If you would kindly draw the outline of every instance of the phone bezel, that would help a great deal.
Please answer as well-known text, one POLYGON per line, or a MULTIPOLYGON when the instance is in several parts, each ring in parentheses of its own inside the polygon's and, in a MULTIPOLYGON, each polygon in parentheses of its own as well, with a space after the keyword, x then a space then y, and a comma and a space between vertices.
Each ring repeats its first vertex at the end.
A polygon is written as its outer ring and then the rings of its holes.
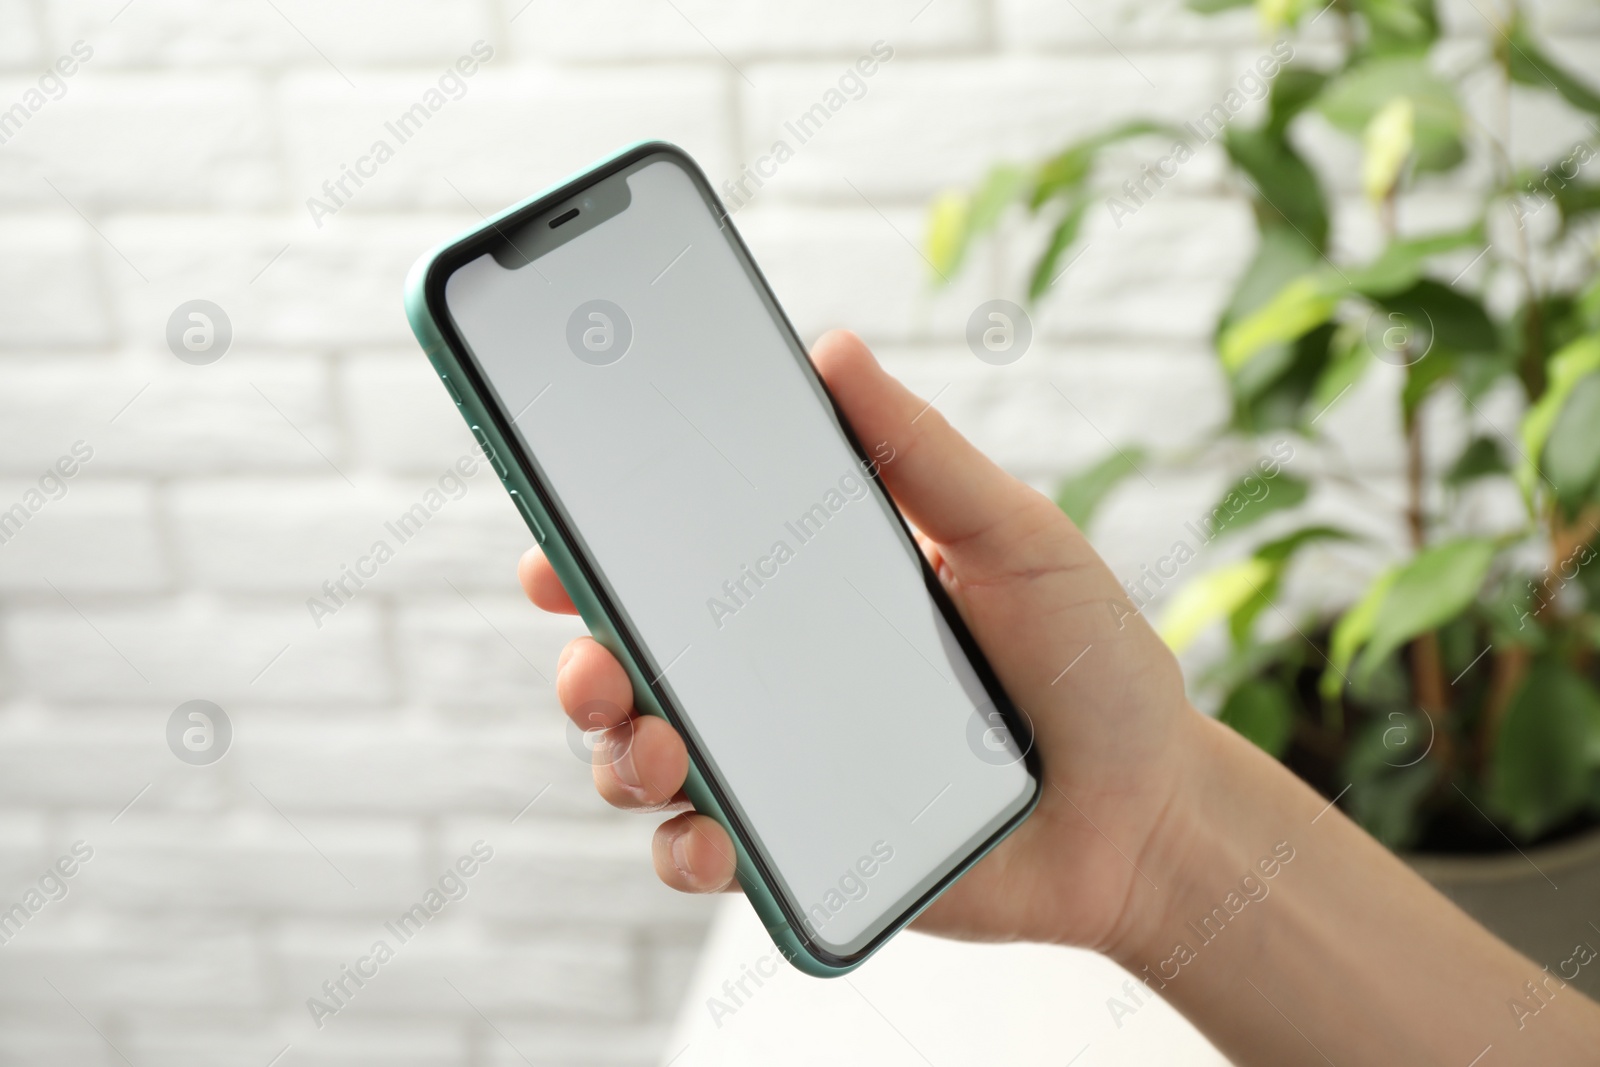
POLYGON ((509 233, 613 176, 641 165, 653 156, 667 156, 688 175, 707 208, 730 239, 731 246, 795 356, 884 503, 899 524, 920 565, 926 588, 971 664, 988 697, 1023 750, 1023 763, 1034 789, 1015 814, 960 855, 950 869, 907 904, 893 912, 871 938, 847 953, 838 953, 814 937, 799 905, 770 866, 759 836, 748 825, 741 808, 716 773, 716 765, 697 745, 694 732, 661 674, 645 672, 646 680, 665 718, 684 739, 691 758, 795 937, 811 955, 829 967, 848 969, 872 953, 963 874, 975 860, 1029 817, 1042 790, 1042 774, 1029 723, 1012 701, 911 535, 910 528, 838 405, 806 355, 805 346, 702 170, 686 152, 666 142, 650 142, 634 147, 440 249, 429 262, 420 289, 428 314, 468 380, 462 383, 476 395, 512 454, 503 458, 516 464, 556 528, 548 532, 567 548, 593 595, 636 664, 646 667, 656 664, 628 615, 611 594, 610 583, 567 518, 559 497, 546 481, 457 328, 444 296, 447 282, 457 269, 507 241, 509 233))

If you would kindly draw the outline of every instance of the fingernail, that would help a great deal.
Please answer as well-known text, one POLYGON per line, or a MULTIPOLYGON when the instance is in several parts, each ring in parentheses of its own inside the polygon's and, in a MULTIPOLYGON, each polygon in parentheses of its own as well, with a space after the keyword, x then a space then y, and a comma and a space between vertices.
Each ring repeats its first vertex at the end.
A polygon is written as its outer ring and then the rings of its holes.
POLYGON ((671 855, 674 866, 687 883, 693 885, 696 881, 691 872, 688 851, 688 840, 691 832, 690 827, 686 826, 673 837, 670 846, 671 855))
POLYGON ((636 790, 642 786, 642 781, 634 762, 631 747, 631 736, 613 736, 614 731, 608 731, 606 736, 607 756, 614 773, 623 784, 636 790))

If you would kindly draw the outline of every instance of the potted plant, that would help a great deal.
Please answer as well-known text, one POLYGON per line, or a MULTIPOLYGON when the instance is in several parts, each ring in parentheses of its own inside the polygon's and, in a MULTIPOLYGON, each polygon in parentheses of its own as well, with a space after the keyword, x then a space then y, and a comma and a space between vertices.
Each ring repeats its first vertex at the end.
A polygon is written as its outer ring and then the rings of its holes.
MULTIPOLYGON (((1150 456, 1131 444, 1064 482, 1058 501, 1081 526, 1118 482, 1142 463, 1215 464, 1217 455, 1262 457, 1201 522, 1205 560, 1164 605, 1161 631, 1178 650, 1215 624, 1225 624, 1227 652, 1197 680, 1225 721, 1284 762, 1503 937, 1592 992, 1600 990, 1600 967, 1573 965, 1574 946, 1600 942, 1600 772, 1600 291, 1594 221, 1600 210, 1596 91, 1549 57, 1520 13, 1486 16, 1478 54, 1442 48, 1434 0, 1262 0, 1257 7, 1273 44, 1218 106, 1178 128, 1151 121, 1122 124, 1026 165, 999 164, 973 189, 942 194, 930 209, 925 251, 940 281, 959 273, 969 248, 998 229, 1046 225, 1049 233, 1032 264, 1029 300, 1043 299, 1072 257, 1089 211, 1131 214, 1197 152, 1222 151, 1228 183, 1252 206, 1259 241, 1217 324, 1213 341, 1232 414, 1208 446, 1186 457, 1150 456), (1392 501, 1325 461, 1325 416, 1382 363, 1398 367, 1390 402, 1402 431, 1404 498, 1392 501), (1504 117, 1512 89, 1556 97, 1586 119, 1590 133, 1542 166, 1518 166, 1506 152, 1508 118, 1494 131, 1469 118, 1461 90, 1468 79, 1496 84, 1504 117), (1329 241, 1332 181, 1308 162, 1299 141, 1308 122, 1341 131, 1360 149, 1360 205, 1382 232, 1382 250, 1361 262, 1348 261, 1329 241), (1369 581, 1327 604, 1281 601, 1299 566, 1328 553, 1365 552, 1377 562, 1369 581), (1474 217, 1453 229, 1418 233, 1406 208, 1441 183, 1468 184, 1481 174, 1474 217), (1357 533, 1374 525, 1310 520, 1317 495, 1341 485, 1405 531, 1404 546, 1382 545, 1357 533), (1294 41, 1321 18, 1335 25, 1322 63, 1295 57, 1294 41), (1455 456, 1431 463, 1442 419, 1472 427, 1455 456), (1304 450, 1292 465, 1274 460, 1268 441, 1304 450)), ((1242 5, 1247 0, 1190 0, 1202 14, 1242 5)), ((1130 600, 1142 610, 1151 589, 1129 582, 1130 600)))

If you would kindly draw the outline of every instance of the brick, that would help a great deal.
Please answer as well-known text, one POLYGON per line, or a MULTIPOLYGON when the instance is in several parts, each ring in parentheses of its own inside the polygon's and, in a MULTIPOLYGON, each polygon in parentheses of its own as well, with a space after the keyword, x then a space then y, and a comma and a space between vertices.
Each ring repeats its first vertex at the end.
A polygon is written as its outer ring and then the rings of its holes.
POLYGON ((29 294, 28 300, 8 302, 7 313, 0 324, 0 347, 13 348, 31 347, 68 348, 102 344, 110 335, 110 321, 101 298, 98 277, 103 257, 112 254, 84 221, 64 206, 45 213, 9 214, 0 219, 0 291, 29 294))
MULTIPOLYGON (((263 1011, 206 1012, 154 1011, 147 1009, 139 1013, 116 1043, 136 1063, 160 1063, 174 1067, 209 1067, 220 1062, 264 1064, 291 1043, 281 1038, 277 1029, 265 1021, 263 1011)), ((298 1052, 290 1052, 283 1060, 304 1063, 305 1059, 291 1060, 298 1052)))
POLYGON ((400 821, 304 816, 288 821, 273 805, 293 804, 294 782, 262 778, 242 785, 238 809, 187 816, 142 812, 137 806, 110 828, 100 816, 82 825, 78 836, 97 844, 95 857, 81 872, 74 899, 84 908, 226 916, 247 912, 371 916, 384 914, 392 903, 437 877, 423 864, 417 828, 400 821))
POLYGON ((936 397, 935 407, 982 450, 1021 477, 1058 477, 1099 461, 1113 446, 1144 444, 1160 452, 1176 453, 1198 444, 1227 418, 1227 399, 1221 371, 1211 353, 1197 346, 1173 347, 1091 344, 1064 345, 1045 340, 1011 365, 997 367, 981 362, 963 348, 941 347, 931 352, 885 347, 878 353, 889 369, 923 397, 936 397))
POLYGON ((543 818, 552 814, 602 816, 608 811, 593 794, 589 767, 569 749, 564 730, 566 719, 553 709, 541 708, 534 716, 519 707, 517 717, 503 728, 445 733, 422 726, 393 724, 377 739, 368 723, 318 728, 310 724, 285 728, 274 718, 240 740, 237 755, 241 773, 264 780, 295 781, 296 791, 276 801, 286 812, 312 815, 321 811, 426 817, 445 811, 460 813, 475 811, 504 818, 543 818), (537 806, 522 813, 537 795, 537 806))
POLYGON ((285 347, 326 351, 340 347, 414 343, 401 308, 402 281, 412 262, 428 248, 464 228, 476 215, 418 215, 338 218, 339 225, 317 232, 304 217, 222 214, 123 215, 101 227, 151 281, 147 285, 126 268, 107 271, 119 321, 142 346, 165 348, 165 324, 177 304, 202 296, 221 305, 231 318, 234 342, 243 348, 285 347))
POLYGON ((670 1021, 678 1012, 687 987, 701 953, 706 934, 705 928, 699 924, 682 927, 667 927, 663 924, 654 924, 644 937, 646 1001, 648 1017, 670 1021))
POLYGON ((319 1031, 313 1029, 302 1002, 274 1016, 252 1015, 248 1023, 222 1015, 199 1020, 192 1015, 142 1013, 131 1027, 124 1046, 135 1062, 210 1067, 220 1062, 266 1065, 275 1055, 283 1054, 280 1063, 301 1067, 457 1067, 471 1061, 464 1020, 418 1020, 401 1016, 375 1020, 339 1018, 319 1031))
POLYGON ((568 1024, 532 1024, 506 1020, 496 1022, 497 1036, 485 1028, 482 1043, 485 1067, 604 1067, 656 1067, 673 1051, 666 1049, 667 1029, 664 1025, 568 1024))
POLYGON ((353 451, 360 465, 379 470, 433 476, 473 446, 471 434, 421 350, 415 346, 387 353, 355 355, 342 361, 339 380, 342 398, 349 414, 353 451))
MULTIPOLYGON (((1253 223, 1247 206, 1240 200, 1186 198, 1174 195, 1153 198, 1117 226, 1107 211, 1091 210, 1086 217, 1078 250, 1082 257, 1055 283, 1054 294, 1043 299, 1035 323, 1042 334, 1067 339, 1127 334, 1170 341, 1202 342, 1210 338, 1216 320, 1253 252, 1253 223)), ((1019 269, 1016 287, 1024 283, 1019 269)))
POLYGON ((491 36, 489 13, 482 2, 439 0, 364 0, 332 7, 307 0, 275 0, 273 5, 216 6, 197 0, 140 0, 139 7, 109 22, 126 0, 101 0, 80 5, 52 5, 49 11, 56 40, 91 39, 97 50, 97 61, 107 66, 178 68, 190 66, 311 66, 326 69, 330 61, 358 77, 362 63, 450 62, 475 39, 491 36))
POLYGON ((1008 50, 1020 51, 1078 49, 1098 51, 1143 46, 1170 48, 1253 42, 1260 38, 1259 17, 1248 8, 1204 16, 1181 5, 1145 5, 1123 0, 1086 0, 1071 6, 1057 5, 1044 0, 999 0, 996 16, 1001 44, 1008 50))
POLYGON ((396 636, 410 689, 424 699, 441 706, 486 705, 511 709, 555 710, 554 692, 555 666, 561 649, 571 640, 587 631, 573 618, 547 615, 532 606, 517 592, 496 596, 472 594, 468 602, 446 589, 434 598, 412 600, 401 607, 396 636))
POLYGON ((649 842, 659 818, 646 816, 602 824, 519 821, 509 832, 494 823, 452 822, 453 839, 495 838, 495 878, 483 885, 478 914, 484 918, 523 923, 550 921, 614 922, 618 916, 647 917, 653 922, 704 923, 713 902, 670 890, 656 879, 650 859, 649 842))
POLYGON ((27 0, 0 0, 0 66, 20 68, 30 67, 36 64, 43 65, 42 44, 35 9, 27 0))
MULTIPOLYGON (((258 968, 241 964, 255 955, 259 948, 252 934, 235 922, 211 920, 166 925, 158 932, 144 924, 119 922, 111 915, 80 914, 66 919, 52 914, 51 910, 72 900, 71 894, 61 904, 47 904, 4 949, 15 965, 0 972, 0 990, 9 1005, 53 1006, 61 1003, 59 995, 39 977, 45 975, 92 1018, 98 1012, 136 1010, 146 1008, 231 1009, 264 1007, 266 991, 258 968)), ((89 862, 72 881, 89 877, 95 861, 89 862)))
POLYGON ((308 197, 328 198, 322 183, 340 178, 343 164, 377 171, 359 187, 346 180, 347 202, 315 232, 331 233, 346 227, 350 215, 406 207, 469 212, 474 221, 529 196, 633 140, 664 139, 680 144, 712 172, 723 170, 729 154, 724 78, 714 71, 690 67, 650 67, 637 71, 556 71, 538 68, 509 68, 497 57, 461 83, 465 87, 404 140, 387 128, 437 84, 435 71, 365 74, 355 92, 334 76, 310 72, 286 78, 280 90, 289 159, 289 197, 298 218, 312 226, 308 197), (380 139, 394 152, 384 163, 360 164, 380 139))
POLYGON ((744 132, 748 145, 766 145, 772 137, 784 137, 796 154, 780 170, 782 186, 792 194, 856 200, 845 178, 868 197, 927 197, 943 187, 971 185, 992 162, 1035 160, 1071 141, 1132 118, 1187 120, 1195 102, 1220 93, 1214 60, 1199 54, 1155 57, 1130 53, 1132 60, 1155 71, 1154 89, 1120 57, 1095 55, 1065 60, 1030 58, 925 61, 911 57, 889 61, 867 82, 865 95, 844 105, 804 143, 783 125, 817 104, 838 75, 834 67, 821 64, 775 64, 759 68, 746 105, 744 132), (981 109, 970 106, 973 98, 985 101, 981 109))
POLYGON ((186 700, 204 696, 224 706, 266 702, 319 705, 376 704, 391 699, 394 678, 384 662, 378 616, 370 606, 353 603, 319 633, 309 629, 303 603, 231 604, 204 595, 132 605, 95 598, 75 598, 80 615, 51 595, 25 607, 13 606, 3 619, 9 659, 17 668, 19 691, 67 702, 122 702, 169 709, 186 700))
POLYGON ((85 472, 97 477, 110 473, 164 475, 272 468, 337 477, 316 449, 343 461, 327 374, 320 360, 302 355, 229 351, 216 363, 197 367, 180 362, 160 342, 161 349, 79 360, 28 355, 9 362, 3 372, 15 388, 0 396, 0 467, 21 476, 35 476, 80 438, 96 451, 85 472))
MULTIPOLYGON (((112 724, 101 721, 42 716, 31 722, 9 722, 0 734, 6 739, 0 754, 0 805, 17 807, 81 808, 89 805, 104 809, 107 820, 132 799, 148 779, 134 780, 142 771, 163 765, 165 717, 151 711, 140 715, 120 714, 112 724)), ((29 865, 41 868, 56 857, 42 846, 29 865)), ((152 799, 147 795, 140 798, 141 805, 152 799)))
POLYGON ((0 548, 0 590, 31 589, 54 595, 51 584, 62 590, 118 591, 157 590, 167 587, 171 576, 160 546, 153 491, 146 485, 86 477, 83 467, 72 479, 60 479, 54 468, 46 468, 44 491, 39 481, 0 480, 0 509, 29 508, 29 501, 41 502, 39 508, 0 548), (53 486, 60 497, 47 495, 53 486))
POLYGON ((286 992, 310 1016, 303 1002, 313 996, 335 1008, 321 988, 383 941, 395 955, 359 988, 347 980, 347 1004, 324 1024, 330 1030, 358 1019, 404 1014, 415 1018, 456 1017, 475 1008, 492 1018, 509 1016, 624 1021, 639 1013, 638 993, 629 975, 636 964, 629 935, 620 929, 575 931, 544 930, 519 936, 484 930, 473 910, 479 883, 495 877, 493 861, 467 882, 468 896, 449 903, 427 925, 403 941, 381 921, 362 929, 297 923, 284 931, 273 954, 286 992))
POLYGON ((27 810, 29 801, 7 803, 0 813, 0 899, 18 899, 28 886, 35 884, 45 869, 57 856, 52 850, 57 843, 50 834, 43 816, 27 810))
POLYGON ((754 257, 803 340, 809 343, 828 328, 851 328, 872 343, 916 339, 934 335, 961 337, 970 309, 993 294, 976 268, 955 279, 949 292, 936 294, 930 283, 931 269, 919 250, 923 234, 923 212, 894 207, 881 214, 859 201, 853 206, 784 211, 771 201, 758 201, 736 215, 736 223, 751 248, 754 257))
POLYGON ((721 64, 720 54, 733 58, 830 54, 852 58, 880 39, 907 51, 967 51, 985 44, 984 16, 979 4, 968 0, 888 11, 839 0, 792 6, 736 6, 697 0, 675 4, 679 10, 642 0, 615 0, 583 5, 568 5, 539 0, 503 0, 517 54, 568 60, 686 59, 721 64))
MULTIPOLYGON (((1544 42, 1553 46, 1560 39, 1579 34, 1600 35, 1600 14, 1590 5, 1574 0, 1534 0, 1521 8, 1522 13, 1528 18, 1537 36, 1544 42)), ((1439 19, 1448 32, 1468 37, 1486 37, 1492 34, 1486 16, 1493 18, 1494 10, 1476 6, 1469 0, 1443 0, 1439 5, 1439 19)))
MULTIPOLYGON (((197 75, 179 78, 164 74, 114 73, 97 69, 98 55, 63 82, 64 94, 41 108, 5 146, 8 154, 21 154, 18 167, 0 172, 0 194, 10 203, 60 208, 63 195, 86 214, 130 208, 256 207, 279 198, 279 168, 273 156, 274 138, 262 88, 254 80, 234 75, 197 75)), ((0 100, 15 99, 30 82, 0 80, 0 100)))
POLYGON ((186 575, 207 587, 282 592, 297 599, 306 633, 317 632, 331 624, 328 615, 313 616, 304 601, 312 597, 337 614, 348 603, 371 600, 375 595, 423 592, 456 595, 449 589, 514 589, 516 561, 533 540, 490 467, 478 460, 476 474, 462 479, 452 462, 470 454, 464 451, 442 463, 434 480, 391 479, 359 473, 356 488, 336 478, 313 482, 233 479, 192 483, 174 491, 172 504, 186 575), (330 594, 324 585, 344 582, 330 594))
POLYGON ((5 1025, 0 1027, 0 1054, 19 1063, 94 1063, 96 1058, 114 1054, 107 1048, 105 1041, 89 1028, 58 999, 59 1012, 47 1021, 34 1011, 30 1019, 7 1019, 5 1025))

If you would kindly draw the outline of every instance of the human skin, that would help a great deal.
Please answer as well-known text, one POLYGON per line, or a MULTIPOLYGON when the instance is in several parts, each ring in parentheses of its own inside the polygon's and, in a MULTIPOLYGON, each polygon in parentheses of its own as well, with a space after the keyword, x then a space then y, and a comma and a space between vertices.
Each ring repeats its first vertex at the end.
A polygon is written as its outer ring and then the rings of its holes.
MULTIPOLYGON (((818 340, 811 358, 860 440, 895 450, 879 473, 1006 690, 1031 717, 1046 785, 1037 812, 918 917, 920 931, 967 940, 1048 942, 1096 949, 1145 980, 1237 1064, 1547 1064, 1593 1062, 1600 1047, 1600 1007, 1488 933, 1274 759, 1189 705, 1178 663, 1080 532, 1049 499, 1003 472, 880 366, 856 336, 837 330, 818 340), (1236 894, 1248 874, 1270 892, 1240 909, 1209 943, 1192 926, 1236 894), (1540 1011, 1518 1018, 1513 999, 1540 1011), (1180 942, 1193 954, 1180 964, 1174 954, 1180 942)), ((607 726, 607 743, 597 747, 593 781, 603 798, 620 809, 672 815, 655 832, 652 861, 663 883, 699 894, 735 888, 732 844, 720 824, 693 811, 682 792, 689 761, 683 742, 666 721, 632 713, 632 688, 619 662, 587 636, 568 644, 559 660, 557 690, 562 706, 584 727, 607 726)), ((535 548, 522 557, 518 575, 533 604, 552 613, 576 612, 546 559, 535 548)))

